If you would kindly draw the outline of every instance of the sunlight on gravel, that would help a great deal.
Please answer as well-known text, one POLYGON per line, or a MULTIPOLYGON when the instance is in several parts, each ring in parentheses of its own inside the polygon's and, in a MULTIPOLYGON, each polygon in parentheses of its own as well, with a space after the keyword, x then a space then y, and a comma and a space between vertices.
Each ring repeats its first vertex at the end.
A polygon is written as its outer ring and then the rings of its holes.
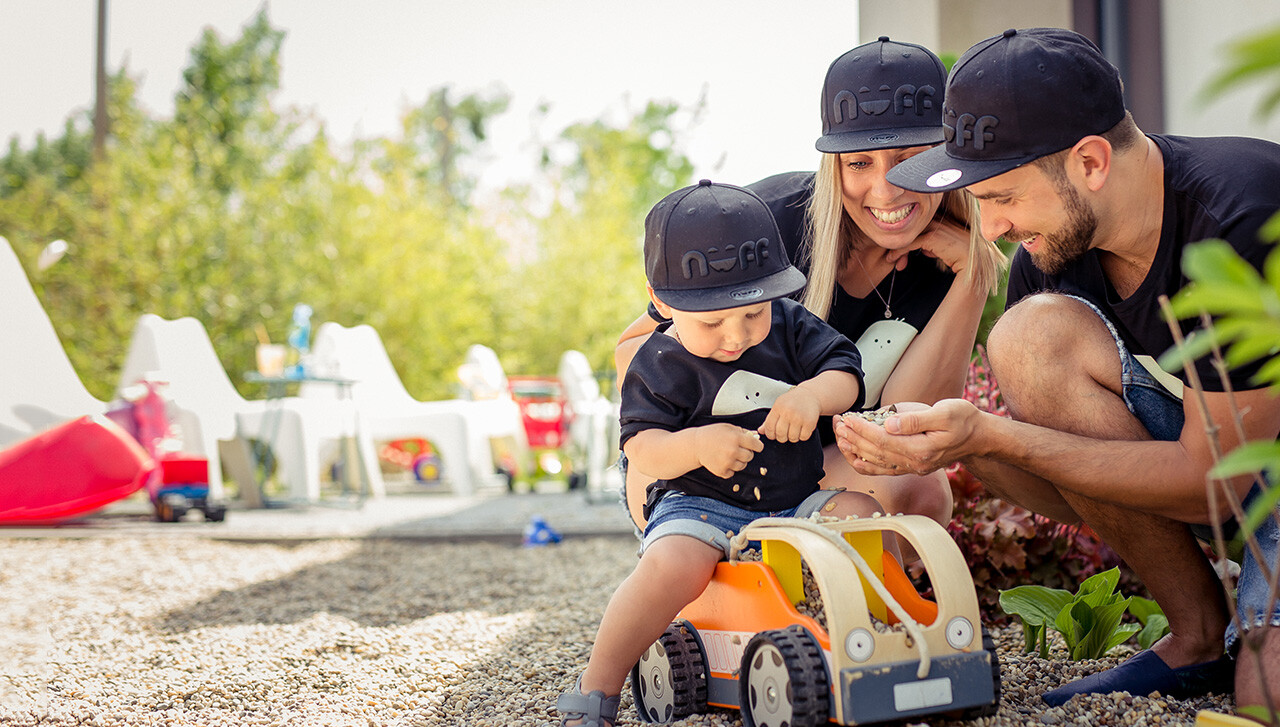
MULTIPOLYGON (((554 703, 585 665, 600 615, 613 590, 635 564, 635 542, 625 538, 569 539, 557 546, 527 549, 499 543, 450 543, 378 540, 326 540, 300 543, 230 542, 182 537, 0 540, 0 725, 200 725, 351 726, 541 725, 554 723, 554 703)), ((1109 695, 1074 700, 1062 708, 1046 709, 1038 695, 1063 681, 1117 662, 1115 658, 1077 664, 1020 654, 1021 636, 1016 627, 995 632, 1004 672, 1004 697, 999 714, 971 725, 1063 724, 1190 725, 1198 708, 1231 708, 1229 697, 1187 701, 1109 695)), ((720 710, 676 723, 683 725, 741 725, 737 712, 720 710)), ((638 725, 628 692, 624 694, 619 725, 638 725)))

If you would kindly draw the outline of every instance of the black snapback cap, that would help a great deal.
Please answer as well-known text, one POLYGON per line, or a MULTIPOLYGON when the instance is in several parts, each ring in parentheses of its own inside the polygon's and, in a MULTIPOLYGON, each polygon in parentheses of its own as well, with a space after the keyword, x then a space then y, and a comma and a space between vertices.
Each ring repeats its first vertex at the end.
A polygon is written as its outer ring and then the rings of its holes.
POLYGON ((937 144, 943 140, 941 121, 942 97, 946 82, 946 69, 936 55, 920 45, 892 41, 885 35, 876 41, 859 46, 838 57, 830 66, 823 84, 821 113, 822 135, 814 145, 823 153, 843 153, 937 144))
POLYGON ((775 220, 767 205, 748 189, 704 180, 671 193, 653 207, 646 218, 644 252, 647 279, 657 298, 676 310, 693 312, 730 309, 788 296, 805 287, 805 276, 790 263, 775 220))
POLYGON ((939 192, 960 188, 995 176, 1042 157, 1071 147, 1083 137, 1104 133, 1122 120, 1126 114, 1119 72, 1092 42, 1076 32, 1059 28, 1034 28, 1008 31, 975 44, 956 62, 946 88, 943 114, 946 143, 903 161, 888 172, 887 180, 896 186, 919 192, 939 192))

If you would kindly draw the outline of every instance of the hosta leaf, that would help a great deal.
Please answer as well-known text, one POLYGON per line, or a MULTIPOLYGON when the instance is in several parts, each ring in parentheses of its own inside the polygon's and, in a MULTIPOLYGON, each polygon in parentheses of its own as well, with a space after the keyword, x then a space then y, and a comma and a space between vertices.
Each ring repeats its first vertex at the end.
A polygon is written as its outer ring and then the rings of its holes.
MULTIPOLYGON (((1092 659, 1101 657, 1111 648, 1110 644, 1113 636, 1119 626, 1121 617, 1128 607, 1128 598, 1118 602, 1090 610, 1091 619, 1090 628, 1076 649, 1073 649, 1073 659, 1092 659)), ((1073 615, 1078 611, 1073 608, 1073 615)))
POLYGON ((1161 612, 1151 614, 1140 632, 1138 632, 1137 639, 1139 646, 1144 649, 1148 649, 1157 641, 1170 631, 1167 619, 1161 612))
MULTIPOLYGON (((1109 570, 1094 574, 1082 583, 1076 596, 1085 596, 1101 592, 1101 598, 1105 598, 1115 592, 1120 576, 1118 567, 1114 567, 1109 570)), ((1098 606, 1103 601, 1099 600, 1093 604, 1098 606)))
POLYGON ((1135 617, 1141 624, 1145 625, 1151 615, 1156 614, 1164 615, 1162 609, 1154 600, 1145 598, 1140 596, 1132 596, 1129 607, 1129 613, 1135 617))
POLYGON ((1072 595, 1068 591, 1035 585, 1024 585, 1000 592, 999 603, 1005 613, 1018 616, 1026 623, 1037 625, 1053 624, 1058 615, 1066 605, 1072 601, 1072 595))
POLYGON ((1115 630, 1113 634, 1101 652, 1100 656, 1110 652, 1115 647, 1123 643, 1128 640, 1136 634, 1141 633, 1142 627, 1137 624, 1120 624, 1115 630))

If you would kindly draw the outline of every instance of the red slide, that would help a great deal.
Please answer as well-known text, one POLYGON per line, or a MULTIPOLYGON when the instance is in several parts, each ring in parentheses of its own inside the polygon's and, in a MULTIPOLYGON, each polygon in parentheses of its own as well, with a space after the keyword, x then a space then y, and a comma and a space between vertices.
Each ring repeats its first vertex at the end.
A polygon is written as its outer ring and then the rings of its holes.
POLYGON ((66 519, 98 509, 112 502, 125 498, 145 485, 157 465, 134 438, 117 425, 104 417, 86 416, 66 422, 0 451, 0 524, 46 522, 66 519))

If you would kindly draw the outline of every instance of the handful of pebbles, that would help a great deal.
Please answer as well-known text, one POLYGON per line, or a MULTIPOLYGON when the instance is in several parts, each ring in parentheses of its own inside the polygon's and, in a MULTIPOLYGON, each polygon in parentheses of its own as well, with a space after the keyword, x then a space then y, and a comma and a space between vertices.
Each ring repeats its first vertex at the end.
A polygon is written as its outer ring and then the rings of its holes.
POLYGON ((852 416, 860 418, 883 427, 886 419, 891 415, 897 413, 896 405, 892 404, 874 410, 866 411, 853 411, 847 412, 842 416, 847 417, 852 416))

